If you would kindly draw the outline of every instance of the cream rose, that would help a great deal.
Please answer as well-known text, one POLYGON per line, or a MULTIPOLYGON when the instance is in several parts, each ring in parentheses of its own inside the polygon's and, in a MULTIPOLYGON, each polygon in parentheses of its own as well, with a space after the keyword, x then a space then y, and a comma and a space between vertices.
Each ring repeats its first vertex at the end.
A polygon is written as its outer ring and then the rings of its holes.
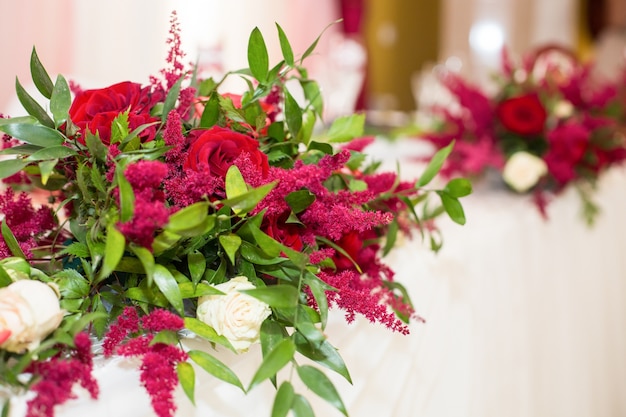
POLYGON ((515 190, 519 192, 524 192, 536 185, 540 178, 547 173, 547 166, 544 160, 536 156, 526 152, 517 152, 510 157, 507 161, 503 171, 503 178, 505 182, 515 190))
POLYGON ((63 312, 60 308, 58 293, 48 284, 35 280, 24 279, 14 282, 8 286, 0 289, 0 348, 13 352, 21 353, 26 350, 30 351, 39 346, 41 340, 58 327, 63 317, 63 312))
POLYGON ((196 315, 198 319, 214 328, 217 333, 227 338, 238 352, 244 352, 254 343, 259 341, 261 323, 272 313, 269 306, 265 303, 249 295, 239 292, 239 290, 256 288, 246 277, 241 276, 233 278, 226 282, 215 286, 219 290, 225 295, 211 295, 199 297, 196 315))

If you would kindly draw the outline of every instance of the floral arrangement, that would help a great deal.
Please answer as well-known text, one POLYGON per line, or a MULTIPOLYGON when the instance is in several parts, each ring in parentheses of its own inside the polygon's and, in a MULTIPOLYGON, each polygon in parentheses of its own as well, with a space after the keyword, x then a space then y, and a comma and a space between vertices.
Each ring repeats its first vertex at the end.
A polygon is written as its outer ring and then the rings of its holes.
POLYGON ((598 210, 591 198, 590 193, 601 173, 613 165, 622 163, 626 157, 624 138, 621 132, 623 101, 618 86, 594 80, 591 75, 591 66, 578 60, 572 51, 552 45, 536 49, 516 64, 504 50, 501 71, 494 75, 495 93, 489 95, 472 85, 457 74, 448 72, 441 77, 441 81, 454 98, 453 106, 433 109, 435 116, 434 126, 418 135, 436 146, 438 150, 456 140, 456 146, 443 169, 443 174, 460 173, 467 176, 478 177, 493 171, 498 172, 511 190, 521 193, 532 192, 536 205, 544 216, 550 197, 558 194, 571 184, 577 187, 582 198, 585 218, 591 223, 598 210))
POLYGON ((365 116, 357 114, 336 119, 327 127, 323 122, 323 103, 318 84, 309 78, 303 62, 314 50, 319 38, 297 58, 283 30, 277 25, 283 60, 271 68, 264 39, 257 28, 250 33, 247 68, 229 73, 221 80, 197 79, 193 66, 184 65, 176 14, 172 14, 167 66, 146 85, 126 81, 101 89, 83 90, 60 75, 53 82, 33 49, 30 68, 35 86, 48 101, 45 109, 16 81, 17 96, 29 115, 0 119, 0 129, 4 134, 0 176, 8 187, 0 194, 1 229, 0 258, 0 379, 4 391, 35 394, 28 402, 27 417, 54 415, 54 407, 74 397, 73 386, 79 384, 97 399, 99 387, 93 376, 93 340, 102 341, 102 354, 140 358, 140 378, 159 417, 172 416, 176 407, 172 392, 179 384, 193 403, 196 372, 206 372, 247 392, 268 379, 277 389, 271 416, 314 415, 310 405, 289 380, 297 376, 310 390, 347 415, 343 402, 325 373, 316 366, 296 362, 299 355, 350 380, 349 370, 323 331, 331 308, 342 309, 349 323, 359 314, 396 332, 408 333, 408 320, 418 317, 405 290, 382 259, 395 245, 397 234, 428 236, 435 250, 442 244, 433 220, 444 211, 459 224, 466 222, 459 199, 472 191, 467 179, 453 179, 441 190, 424 189, 438 172, 452 148, 438 152, 417 181, 402 181, 396 172, 378 172, 378 164, 362 151, 372 139, 362 137, 365 116), (253 343, 261 343, 260 367, 247 384, 209 351, 219 345, 236 353, 246 352, 253 343), (219 91, 225 77, 240 76, 249 86, 241 96, 219 91), (206 341, 207 350, 186 349, 183 342, 189 334, 206 341), (289 365, 293 371, 282 381, 277 373, 289 365))

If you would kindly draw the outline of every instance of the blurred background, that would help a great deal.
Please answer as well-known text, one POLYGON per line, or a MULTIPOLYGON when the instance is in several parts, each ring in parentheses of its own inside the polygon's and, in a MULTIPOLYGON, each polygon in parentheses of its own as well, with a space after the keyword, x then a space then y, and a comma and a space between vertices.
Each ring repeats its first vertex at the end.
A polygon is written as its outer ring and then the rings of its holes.
POLYGON ((626 19, 626 7, 623 0, 306 0, 221 1, 213 0, 109 0, 105 2, 78 0, 0 0, 2 15, 7 16, 0 27, 5 58, 0 69, 0 111, 7 112, 13 109, 15 76, 26 86, 30 80, 28 65, 31 49, 35 45, 43 63, 52 75, 60 73, 79 82, 83 88, 100 87, 122 80, 144 82, 163 67, 171 11, 177 11, 182 33, 183 48, 189 59, 216 73, 245 66, 247 37, 256 25, 262 30, 274 61, 280 58, 274 22, 282 26, 297 52, 302 52, 333 21, 343 17, 343 22, 332 26, 322 38, 316 56, 308 62, 312 73, 322 84, 332 113, 344 113, 353 107, 375 111, 395 112, 386 115, 400 117, 416 108, 420 89, 435 65, 443 64, 481 83, 488 83, 489 68, 497 67, 501 48, 506 45, 512 53, 522 53, 537 45, 556 43, 573 48, 586 58, 596 56, 604 60, 607 74, 623 57, 621 46, 626 19))

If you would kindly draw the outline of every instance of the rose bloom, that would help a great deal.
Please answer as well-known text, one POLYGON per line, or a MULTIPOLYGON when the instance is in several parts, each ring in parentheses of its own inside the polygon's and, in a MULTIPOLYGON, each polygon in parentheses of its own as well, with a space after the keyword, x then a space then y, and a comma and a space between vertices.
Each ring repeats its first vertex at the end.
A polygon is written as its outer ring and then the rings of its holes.
MULTIPOLYGON (((69 110, 69 115, 72 122, 80 128, 82 134, 78 141, 85 144, 84 136, 86 129, 94 134, 98 133, 101 141, 105 144, 110 144, 111 134, 111 126, 114 119, 121 113, 129 110, 128 119, 129 127, 131 131, 144 124, 160 120, 149 115, 151 105, 148 88, 142 88, 140 84, 129 82, 122 82, 102 89, 86 90, 76 96, 69 110)), ((156 126, 151 126, 142 131, 139 136, 143 142, 152 141, 156 134, 156 126)))
POLYGON ((60 308, 58 295, 50 285, 36 280, 25 279, 14 282, 8 286, 0 289, 0 348, 13 352, 20 353, 26 350, 31 351, 36 348, 45 337, 58 327, 63 317, 63 312, 60 308))
POLYGON ((252 344, 259 341, 261 324, 271 314, 271 310, 267 304, 249 295, 239 292, 239 290, 254 289, 254 285, 244 276, 238 276, 214 287, 221 291, 226 295, 211 295, 199 297, 196 314, 198 319, 212 327, 218 334, 227 338, 238 352, 246 352, 252 344))
POLYGON ((536 94, 529 94, 515 97, 505 100, 498 105, 497 112, 498 116, 503 126, 512 132, 524 135, 535 135, 543 132, 545 122, 548 114, 536 94))
POLYGON ((540 178, 547 173, 547 166, 544 160, 536 156, 526 152, 515 152, 507 161, 502 174, 504 181, 516 191, 522 193, 527 191, 537 184, 540 178))
POLYGON ((244 151, 248 154, 251 162, 256 166, 264 177, 269 173, 269 166, 267 155, 260 150, 258 141, 238 132, 225 128, 215 126, 207 130, 198 130, 196 134, 191 136, 192 141, 182 168, 198 172, 208 171, 216 177, 225 178, 228 169, 244 151))
POLYGON ((363 242, 358 232, 352 231, 342 237, 337 244, 340 247, 350 256, 350 259, 338 251, 334 253, 333 260, 336 267, 341 270, 354 268, 354 262, 357 262, 359 253, 363 247, 363 242))
POLYGON ((301 232, 301 226, 293 223, 286 223, 288 215, 276 217, 268 219, 262 229, 268 235, 282 244, 296 251, 301 251, 304 246, 300 232, 301 232))
POLYGON ((560 184, 564 184, 576 178, 576 166, 581 162, 589 145, 589 140, 591 133, 588 128, 581 124, 574 122, 570 122, 558 126, 549 132, 547 136, 549 148, 544 158, 547 164, 550 173, 560 184))

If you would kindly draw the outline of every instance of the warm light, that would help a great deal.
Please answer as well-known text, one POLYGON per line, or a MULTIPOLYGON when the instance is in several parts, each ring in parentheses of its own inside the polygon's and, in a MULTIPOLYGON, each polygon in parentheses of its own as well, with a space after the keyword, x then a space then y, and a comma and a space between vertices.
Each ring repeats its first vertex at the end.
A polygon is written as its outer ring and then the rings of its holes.
POLYGON ((478 22, 471 27, 469 39, 472 49, 481 54, 492 54, 500 51, 504 43, 504 31, 502 25, 496 22, 490 21, 481 21, 483 22, 478 22))

